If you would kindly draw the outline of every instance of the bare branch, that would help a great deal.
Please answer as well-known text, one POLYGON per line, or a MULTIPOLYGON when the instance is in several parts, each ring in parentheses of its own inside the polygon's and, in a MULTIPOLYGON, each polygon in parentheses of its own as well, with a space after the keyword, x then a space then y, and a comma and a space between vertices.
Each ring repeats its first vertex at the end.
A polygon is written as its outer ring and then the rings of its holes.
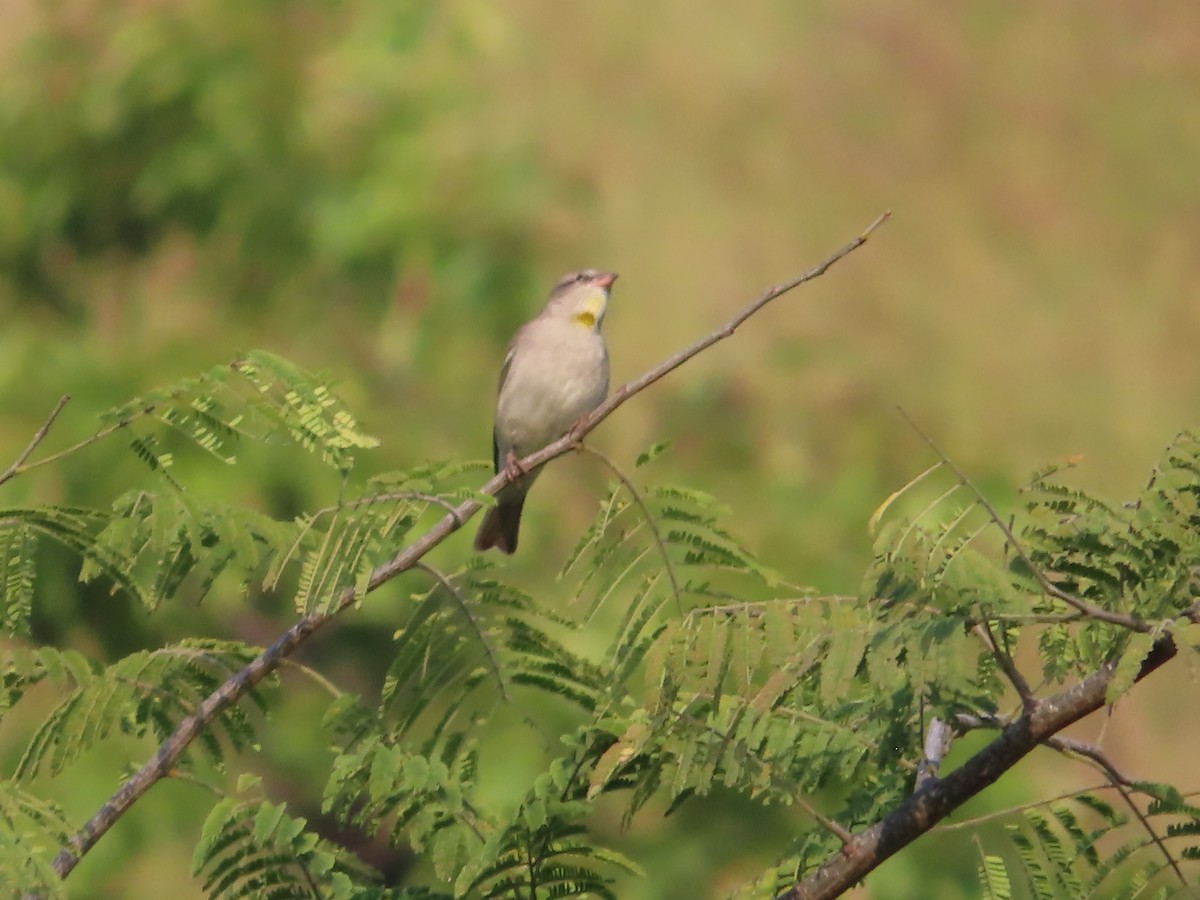
POLYGON ((1083 757, 1091 762, 1106 774, 1114 786, 1131 786, 1134 782, 1120 773, 1100 748, 1093 744, 1069 737, 1059 736, 1053 736, 1043 741, 1044 744, 1068 756, 1083 757))
POLYGON ((989 714, 979 714, 957 713, 953 718, 955 729, 959 735, 965 734, 970 731, 980 729, 1003 729, 1012 722, 1008 719, 1001 716, 989 714))
POLYGON ((992 812, 953 822, 939 824, 932 830, 936 832, 955 831, 967 829, 973 830, 986 823, 1004 819, 1029 810, 1049 807, 1057 803, 1100 791, 1113 789, 1113 784, 1107 782, 1093 786, 1067 791, 1051 797, 1009 807, 992 812))
MULTIPOLYGON (((113 826, 123 813, 171 769, 196 737, 229 705, 241 699, 315 633, 358 599, 354 588, 345 589, 328 612, 312 612, 295 623, 257 657, 206 698, 160 746, 154 757, 126 780, 77 833, 71 836, 52 862, 54 870, 65 879, 91 847, 113 826)), ((858 236, 809 271, 767 291, 735 315, 728 323, 663 361, 648 372, 618 388, 608 400, 583 419, 568 434, 520 461, 520 470, 528 471, 569 451, 621 405, 714 344, 733 335, 737 328, 771 301, 801 285, 822 275, 833 265, 864 244, 878 227, 891 217, 888 211, 879 216, 858 236)), ((472 498, 461 503, 391 560, 375 568, 364 592, 369 593, 412 568, 434 547, 465 524, 484 504, 472 498)), ((479 493, 493 496, 510 482, 508 467, 481 486, 479 493)), ((111 430, 128 423, 116 423, 111 430)))
POLYGON ((55 421, 70 399, 70 395, 62 395, 47 418, 36 432, 28 445, 15 460, 0 476, 0 484, 4 484, 26 469, 25 464, 29 457, 40 443, 44 440, 55 421))

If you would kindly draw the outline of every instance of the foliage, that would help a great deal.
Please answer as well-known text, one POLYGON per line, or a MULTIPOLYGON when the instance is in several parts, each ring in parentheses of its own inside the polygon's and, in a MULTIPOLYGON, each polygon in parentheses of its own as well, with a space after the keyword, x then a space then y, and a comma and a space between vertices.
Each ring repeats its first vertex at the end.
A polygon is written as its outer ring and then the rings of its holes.
POLYGON ((193 865, 194 874, 204 875, 203 888, 211 898, 231 898, 249 896, 267 898, 327 897, 344 898, 360 895, 348 870, 362 877, 361 869, 345 853, 323 841, 305 829, 306 821, 288 815, 284 805, 229 797, 216 804, 206 822, 196 849, 193 865))
POLYGON ((204 294, 219 297, 231 313, 312 310, 332 292, 358 291, 378 305, 401 277, 428 273, 499 290, 524 276, 513 250, 526 240, 520 226, 505 212, 532 201, 516 158, 490 144, 464 147, 456 121, 473 110, 457 65, 472 39, 460 16, 425 0, 385 6, 335 6, 313 2, 296 3, 286 11, 241 9, 205 2, 129 10, 88 1, 70 9, 53 5, 32 9, 21 24, 22 38, 5 66, 0 105, 0 262, 8 295, 21 305, 48 302, 65 314, 82 315, 89 300, 87 277, 101 264, 123 275, 174 240, 187 239, 204 294), (45 103, 46 85, 54 85, 55 103, 45 103), (446 152, 448 142, 461 145, 454 157, 446 152))
MULTIPOLYGON (((797 807, 803 814, 774 865, 735 896, 770 898, 842 847, 840 835, 876 822, 911 794, 928 720, 998 722, 1012 703, 1005 666, 1020 641, 1036 642, 1048 687, 1111 666, 1110 702, 1132 687, 1153 641, 1168 634, 1193 659, 1200 647, 1194 616, 1200 563, 1200 442, 1188 432, 1175 439, 1141 496, 1126 504, 1110 504, 1068 485, 1059 472, 1038 473, 1010 525, 947 462, 905 487, 878 513, 875 555, 858 596, 822 597, 787 586, 721 525, 721 505, 697 489, 617 478, 543 601, 513 586, 492 563, 474 557, 450 573, 421 561, 415 568, 427 582, 399 608, 386 675, 375 699, 332 690, 322 725, 332 752, 322 794, 322 815, 341 830, 318 829, 267 797, 257 781, 226 785, 267 727, 279 693, 256 690, 212 719, 172 774, 203 778, 221 795, 197 839, 194 868, 209 896, 331 896, 612 897, 641 870, 604 823, 615 809, 625 824, 703 804, 711 792, 734 792, 761 806, 797 807), (418 857, 399 883, 385 885, 336 835, 363 833, 418 857), (526 779, 514 783, 497 760, 495 736, 515 722, 525 731, 526 779), (950 472, 951 484, 926 501, 930 478, 950 472), (915 516, 894 515, 904 503, 916 503, 915 516)), ((102 579, 153 608, 222 587, 291 595, 298 616, 332 617, 368 592, 372 574, 422 530, 474 495, 465 485, 478 464, 433 464, 348 485, 336 506, 287 521, 207 502, 188 488, 167 437, 229 465, 246 442, 292 445, 347 476, 360 450, 374 445, 323 382, 268 354, 256 353, 108 413, 95 441, 125 435, 149 482, 101 509, 32 504, 0 510, 0 557, 9 648, 3 658, 2 728, 23 729, 19 712, 39 718, 13 777, 1 783, 0 868, 14 884, 60 893, 48 859, 72 827, 36 790, 117 733, 161 741, 260 650, 226 638, 192 638, 104 663, 72 650, 31 645, 26 621, 38 598, 37 542, 58 541, 79 555, 81 579, 102 579), (62 698, 48 713, 27 699, 48 689, 62 698)), ((1109 780, 1130 812, 1122 815, 1096 792, 1013 812, 1005 838, 981 830, 980 884, 986 896, 1172 895, 1200 860, 1200 811, 1171 786, 1124 781, 1109 780)), ((639 477, 662 447, 639 458, 639 477)), ((37 461, 14 472, 28 479, 37 461)))

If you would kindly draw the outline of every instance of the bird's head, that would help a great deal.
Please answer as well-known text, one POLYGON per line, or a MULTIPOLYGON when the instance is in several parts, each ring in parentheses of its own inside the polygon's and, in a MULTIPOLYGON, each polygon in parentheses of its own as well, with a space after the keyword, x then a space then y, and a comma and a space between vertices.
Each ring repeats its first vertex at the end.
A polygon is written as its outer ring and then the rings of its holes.
POLYGON ((603 322, 612 285, 618 277, 616 273, 604 272, 594 269, 588 269, 562 277, 551 291, 545 309, 547 315, 564 318, 597 331, 603 322))

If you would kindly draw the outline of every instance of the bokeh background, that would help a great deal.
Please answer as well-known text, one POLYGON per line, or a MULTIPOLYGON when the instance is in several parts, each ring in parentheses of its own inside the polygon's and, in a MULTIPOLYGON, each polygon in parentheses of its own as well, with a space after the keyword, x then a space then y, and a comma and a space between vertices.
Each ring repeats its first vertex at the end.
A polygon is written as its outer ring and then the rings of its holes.
MULTIPOLYGON (((889 208, 895 216, 865 248, 618 412, 591 439, 625 464, 654 440, 672 442, 657 475, 701 487, 729 501, 731 526, 791 581, 825 591, 853 591, 870 555, 866 521, 881 500, 932 460, 894 408, 900 405, 1004 507, 1032 468, 1082 455, 1078 481, 1119 499, 1142 485, 1165 442, 1200 416, 1200 9, 1192 0, 1158 2, 904 4, 656 1, 583 4, 487 0, 242 4, 207 0, 0 0, 0 460, 14 457, 62 393, 73 397, 46 449, 87 436, 102 409, 260 346, 327 373, 382 445, 360 469, 398 469, 430 457, 486 457, 496 373, 507 339, 561 273, 592 264, 621 272, 606 327, 617 383, 711 330, 767 287, 809 268, 889 208)), ((783 847, 791 816, 718 797, 702 815, 640 823, 622 840, 652 875, 622 897, 720 896, 783 847)), ((39 588, 37 636, 106 657, 188 634, 217 632, 266 641, 279 629, 287 604, 219 599, 149 615, 100 589, 80 590, 63 564, 39 588)), ((191 840, 210 796, 191 785, 162 785, 71 877, 72 897, 200 896, 187 874, 191 840)), ((1111 723, 1084 723, 1130 772, 1200 788, 1193 753, 1200 726, 1178 715, 1182 661, 1124 700, 1111 723)), ((593 460, 567 458, 538 483, 513 573, 544 598, 606 479, 593 460)), ((234 471, 196 460, 189 483, 283 515, 331 501, 339 484, 312 465, 253 454, 234 471)), ((115 443, 10 485, 4 501, 107 502, 146 475, 115 443)), ((930 839, 880 870, 861 894, 866 897, 974 896, 972 843, 930 839)), ((302 814, 316 808, 310 774, 323 752, 314 735, 280 734, 263 749, 274 789, 302 814)), ((357 665, 388 638, 387 601, 376 598, 322 648, 335 678, 351 688, 368 679, 357 665)), ((127 747, 95 752, 59 791, 74 813, 87 815, 111 790, 127 747)), ((1002 781, 985 809, 1097 780, 1047 758, 1002 781)), ((447 567, 468 555, 466 536, 438 552, 447 567)), ((7 766, 19 750, 9 733, 0 743, 7 766)))

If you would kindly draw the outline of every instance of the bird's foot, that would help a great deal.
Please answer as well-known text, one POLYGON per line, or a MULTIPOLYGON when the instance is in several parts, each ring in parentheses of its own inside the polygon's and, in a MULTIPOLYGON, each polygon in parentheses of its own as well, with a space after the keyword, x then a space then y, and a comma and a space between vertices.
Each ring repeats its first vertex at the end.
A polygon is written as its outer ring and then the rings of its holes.
POLYGON ((509 479, 510 483, 515 482, 527 474, 527 470, 522 466, 519 460, 515 455, 510 449, 505 456, 501 472, 509 479))
POLYGON ((577 451, 583 448, 584 423, 587 418, 587 413, 576 421, 567 432, 565 436, 567 437, 572 448, 577 451))

